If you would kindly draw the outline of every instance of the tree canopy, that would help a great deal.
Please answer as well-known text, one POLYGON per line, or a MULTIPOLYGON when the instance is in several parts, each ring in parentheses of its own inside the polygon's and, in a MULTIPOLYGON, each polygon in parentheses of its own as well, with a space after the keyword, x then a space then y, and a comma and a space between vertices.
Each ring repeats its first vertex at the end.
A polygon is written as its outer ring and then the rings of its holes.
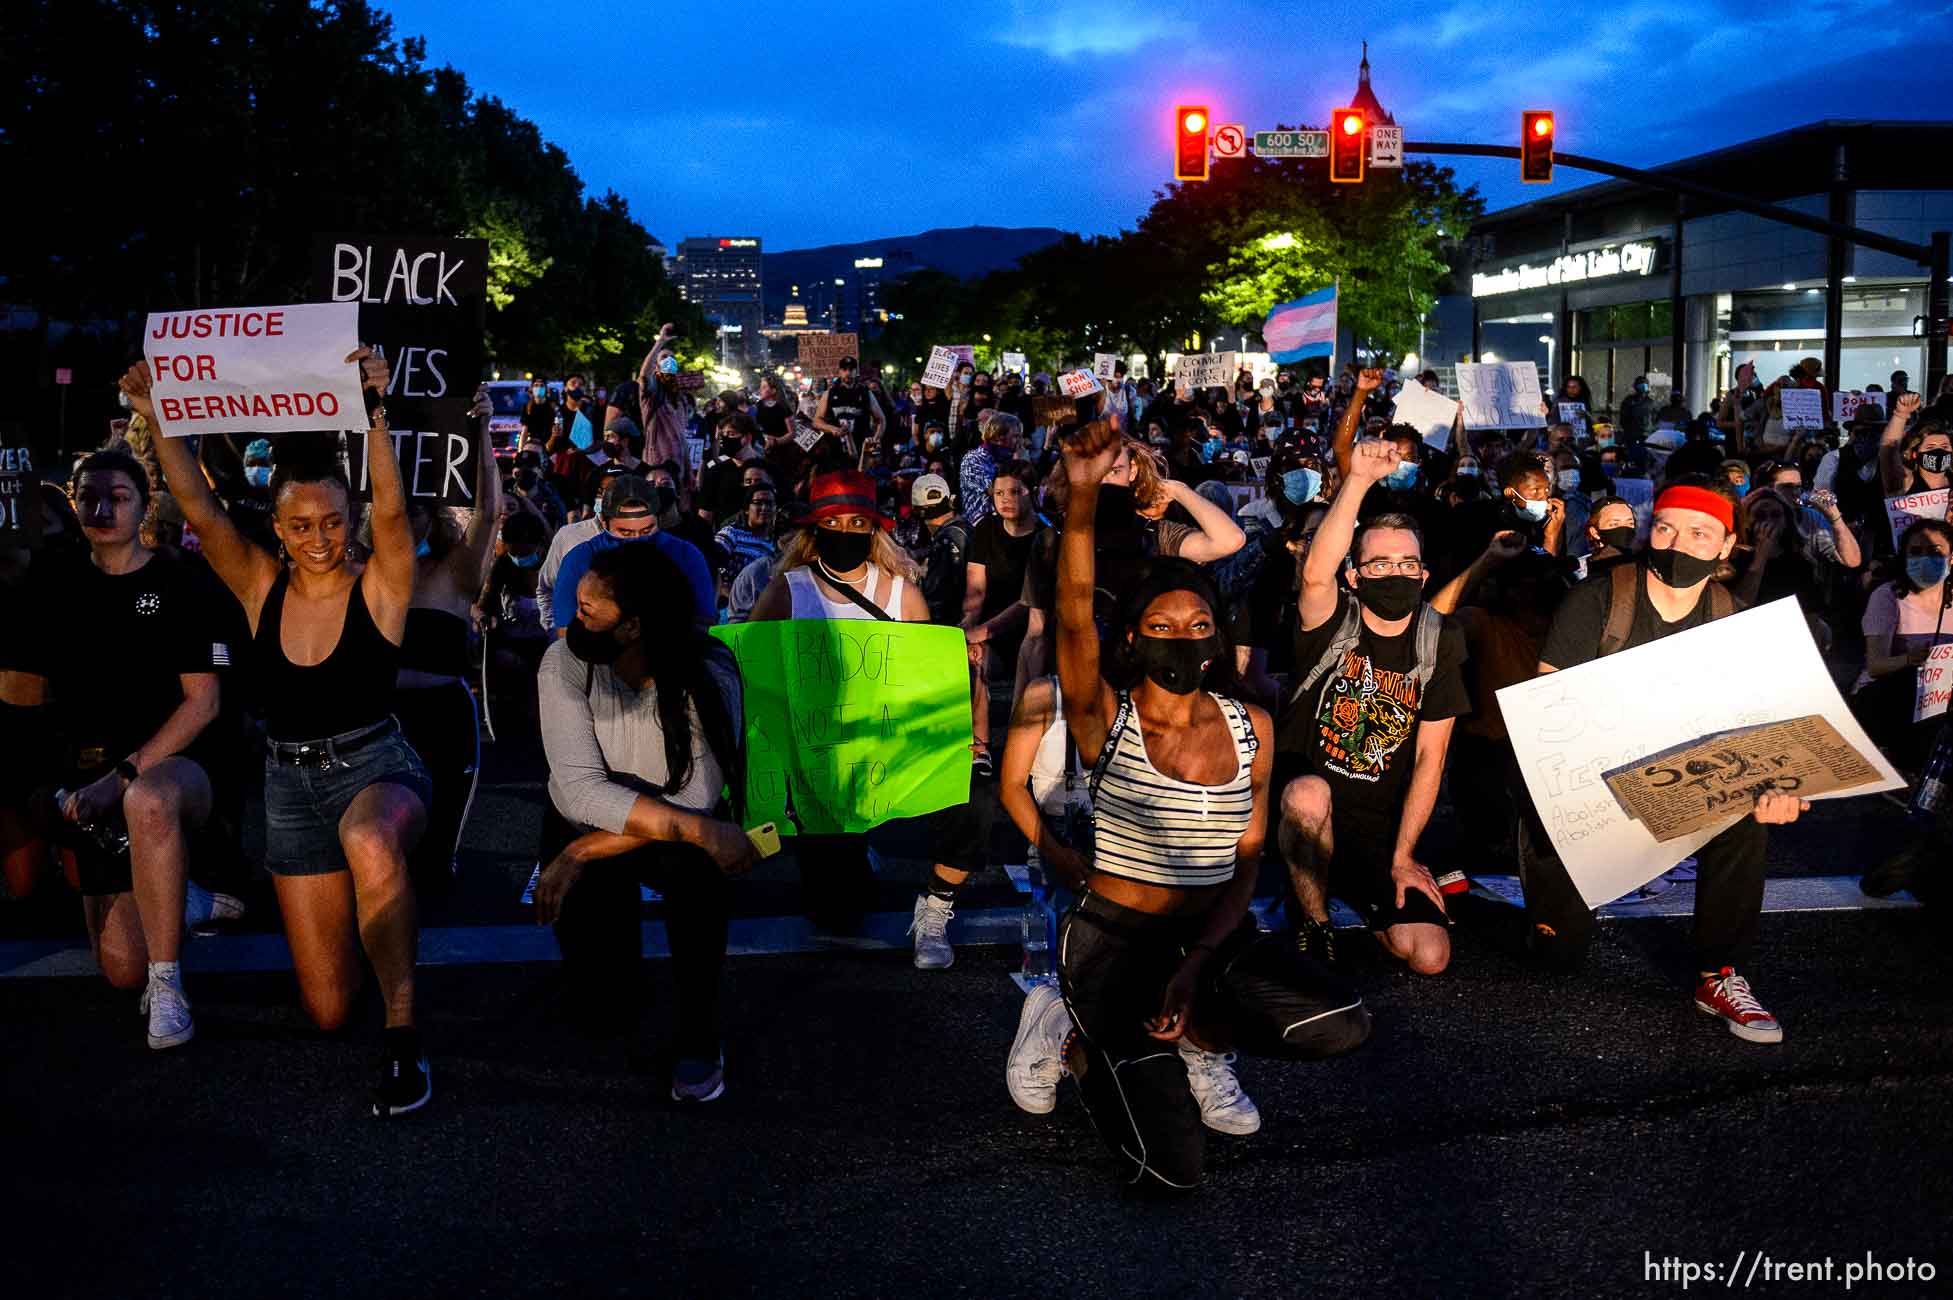
POLYGON ((14 181, 4 296, 52 321, 95 323, 98 334, 128 333, 101 346, 129 351, 134 329, 145 310, 306 300, 314 232, 352 231, 486 238, 491 247, 488 355, 506 366, 552 372, 574 367, 631 368, 661 320, 677 321, 691 350, 710 351, 713 338, 701 312, 681 301, 642 227, 615 193, 589 198, 567 157, 531 123, 497 99, 474 93, 459 70, 427 67, 423 40, 396 36, 390 18, 362 0, 25 0, 11 7, 0 67, 0 169, 14 181))
POLYGON ((975 343, 982 361, 1006 350, 1026 353, 1034 367, 1050 369, 1098 351, 1139 352, 1158 359, 1220 329, 1258 332, 1272 306, 1339 283, 1339 321, 1366 349, 1399 354, 1411 347, 1449 272, 1442 243, 1461 235, 1484 209, 1475 189, 1458 190, 1450 169, 1412 160, 1400 171, 1372 171, 1362 185, 1332 184, 1324 160, 1247 159, 1217 161, 1207 182, 1170 184, 1131 230, 1109 237, 1069 237, 1022 258, 1017 267, 965 283, 933 271, 915 272, 884 296, 893 319, 876 358, 909 370, 933 343, 975 343))

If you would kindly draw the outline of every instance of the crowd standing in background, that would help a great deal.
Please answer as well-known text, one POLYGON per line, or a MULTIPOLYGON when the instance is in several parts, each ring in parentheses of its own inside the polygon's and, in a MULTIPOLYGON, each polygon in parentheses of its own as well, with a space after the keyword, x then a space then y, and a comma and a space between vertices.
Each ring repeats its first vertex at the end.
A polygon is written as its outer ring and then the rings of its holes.
MULTIPOLYGON (((1076 891, 1056 980, 1027 997, 1006 1075, 1019 1106, 1043 1113, 1070 1075, 1129 1179, 1187 1188, 1200 1179, 1203 1128, 1244 1135, 1260 1122, 1235 1073, 1236 1052, 1309 1060, 1359 1047, 1370 1016, 1338 977, 1331 900, 1352 906, 1386 954, 1425 977, 1448 968, 1463 867, 1521 875, 1533 948, 1552 966, 1578 961, 1593 924, 1527 797, 1494 692, 1791 596, 1870 736, 1910 776, 1933 763, 1941 720, 1912 721, 1914 671, 1953 634, 1953 526, 1923 517, 1892 536, 1885 498, 1946 488, 1953 473, 1953 390, 1923 397, 1898 373, 1840 429, 1787 428, 1782 392, 1827 386, 1814 357, 1765 382, 1751 365, 1701 413, 1640 379, 1612 413, 1568 376, 1542 429, 1456 430, 1442 448, 1391 417, 1398 391, 1440 377, 1319 363, 1194 392, 1117 368, 1095 395, 1057 403, 1054 377, 957 366, 946 385, 884 386, 852 357, 804 388, 776 375, 708 397, 684 385, 669 326, 633 375, 534 383, 511 444, 481 457, 472 511, 408 502, 375 404, 368 500, 356 500, 332 438, 168 438, 138 364, 123 381, 129 425, 39 493, 43 546, 3 558, 10 609, 33 611, 0 634, 0 710, 23 743, 0 747, 0 850, 15 898, 64 870, 104 976, 141 994, 150 1047, 174 1048, 195 1034, 179 958, 185 930, 244 906, 194 877, 226 874, 256 806, 303 1009, 322 1028, 342 1025, 369 963, 386 1007, 377 1115, 427 1104, 433 1075, 414 1022, 417 910, 451 883, 477 780, 486 703, 502 743, 542 748, 550 768, 537 907, 559 936, 576 1005, 601 1016, 634 984, 637 885, 663 893, 678 995, 672 1097, 707 1102, 726 1088, 719 999, 732 879, 754 864, 742 823, 743 701, 738 665, 706 628, 773 619, 889 620, 960 628, 969 647, 972 770, 1056 881, 1076 891), (1281 881, 1285 933, 1259 933, 1247 909, 1266 855, 1281 881), (1480 848, 1471 863, 1426 863, 1423 836, 1445 814, 1480 848)), ((1693 1005, 1750 1042, 1784 1037, 1741 967, 1760 907, 1768 827, 1796 821, 1805 804, 1771 793, 1699 853, 1693 1005)), ((923 820, 934 858, 913 908, 915 965, 950 965, 957 892, 991 861, 988 804, 976 799, 923 820)), ((809 916, 835 929, 858 921, 877 867, 863 836, 803 836, 795 846, 809 916)), ((1912 855, 1865 887, 1933 891, 1930 856, 1912 855)), ((386 389, 385 360, 360 353, 369 389, 386 389)))

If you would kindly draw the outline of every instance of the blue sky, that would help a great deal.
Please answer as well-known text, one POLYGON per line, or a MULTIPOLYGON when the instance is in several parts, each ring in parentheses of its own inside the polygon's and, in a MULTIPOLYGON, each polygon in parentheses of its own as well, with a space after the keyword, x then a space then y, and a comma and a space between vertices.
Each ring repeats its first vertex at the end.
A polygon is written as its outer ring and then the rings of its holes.
MULTIPOLYGON (((1168 174, 1171 106, 1180 100, 1211 103, 1216 120, 1267 130, 1280 122, 1322 122, 1353 90, 1361 40, 1368 38, 1376 93, 1413 138, 1516 143, 1521 108, 1554 108, 1563 149, 1647 166, 1825 118, 1953 119, 1953 0, 1887 3, 1736 4, 1503 0, 1383 7, 1371 18, 1299 4, 1228 2, 1164 7, 1121 0, 971 0, 955 6, 782 3, 650 5, 640 0, 404 0, 384 1, 401 35, 424 35, 431 63, 448 63, 540 125, 594 193, 614 187, 653 234, 671 244, 688 235, 757 234, 774 250, 973 224, 1056 227, 1101 234, 1134 224, 1168 174)), ((1455 160, 1461 181, 1477 181, 1494 208, 1540 196, 1543 187, 1519 185, 1516 162, 1455 160)), ((1561 169, 1560 189, 1596 179, 1561 169)))

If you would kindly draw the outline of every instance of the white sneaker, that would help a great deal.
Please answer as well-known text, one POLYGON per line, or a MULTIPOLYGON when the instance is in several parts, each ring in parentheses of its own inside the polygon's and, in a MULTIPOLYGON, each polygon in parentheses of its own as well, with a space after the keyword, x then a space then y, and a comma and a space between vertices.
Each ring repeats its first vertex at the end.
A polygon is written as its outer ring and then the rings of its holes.
POLYGON ((207 891, 193 881, 187 881, 184 917, 186 929, 195 929, 213 922, 237 920, 245 914, 243 901, 231 895, 207 891))
POLYGON ((928 894, 920 895, 915 904, 910 932, 914 939, 914 966, 918 969, 940 969, 950 967, 954 960, 954 952, 946 937, 947 926, 954 913, 953 904, 928 894))
POLYGON ((1073 1025, 1058 988, 1049 983, 1039 983, 1030 990, 1021 1009, 1018 1029, 1007 1060, 1006 1084, 1013 1101, 1020 1109, 1032 1114, 1048 1114, 1055 1108, 1057 1085, 1064 1072, 1062 1048, 1073 1025))
POLYGON ((187 1043, 194 1037, 194 1026, 187 998, 180 984, 158 978, 150 979, 138 1007, 148 1018, 147 1036, 148 1044, 152 1049, 161 1050, 187 1043))
POLYGON ((1203 1124, 1216 1131, 1234 1135, 1252 1134, 1260 1128, 1260 1118, 1254 1103, 1241 1089, 1234 1072, 1235 1053, 1218 1053, 1201 1050, 1183 1039, 1179 1044, 1179 1052, 1187 1070, 1190 1088, 1200 1107, 1203 1124))

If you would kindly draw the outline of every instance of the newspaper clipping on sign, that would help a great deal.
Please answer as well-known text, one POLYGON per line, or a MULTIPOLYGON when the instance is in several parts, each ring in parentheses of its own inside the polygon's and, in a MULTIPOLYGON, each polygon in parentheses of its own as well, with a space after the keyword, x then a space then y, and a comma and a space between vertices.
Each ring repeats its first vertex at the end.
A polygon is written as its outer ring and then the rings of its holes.
MULTIPOLYGON (((1785 598, 1645 645, 1501 689, 1497 695, 1530 796, 1569 875, 1590 908, 1621 897, 1668 870, 1751 809, 1734 796, 1702 812, 1714 814, 1700 823, 1665 810, 1652 822, 1638 818, 1607 777, 1648 767, 1684 748, 1728 738, 1773 724, 1793 723, 1792 737, 1829 765, 1813 797, 1830 798, 1902 788, 1903 780, 1871 743, 1841 697, 1794 598, 1785 598), (1769 673, 1704 673, 1702 664, 1769 663, 1769 673), (1661 839, 1679 823, 1696 827, 1661 839)), ((1791 765, 1808 760, 1778 748, 1766 757, 1791 765)), ((1674 784, 1670 777, 1647 777, 1641 785, 1674 784)), ((1733 770, 1719 765, 1702 776, 1733 770)))

